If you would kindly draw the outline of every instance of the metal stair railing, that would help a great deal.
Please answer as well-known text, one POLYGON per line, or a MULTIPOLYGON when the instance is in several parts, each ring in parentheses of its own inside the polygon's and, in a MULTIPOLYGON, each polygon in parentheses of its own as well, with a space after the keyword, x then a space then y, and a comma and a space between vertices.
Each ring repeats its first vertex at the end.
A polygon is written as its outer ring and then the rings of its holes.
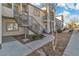
POLYGON ((40 30, 41 32, 40 27, 43 28, 39 23, 40 22, 36 21, 37 20, 33 17, 24 12, 25 13, 22 12, 20 13, 16 11, 14 11, 14 16, 15 20, 17 23, 19 27, 23 27, 25 32, 25 40, 26 38, 26 33, 27 35, 26 30, 27 29, 31 31, 36 34, 41 34, 40 30))

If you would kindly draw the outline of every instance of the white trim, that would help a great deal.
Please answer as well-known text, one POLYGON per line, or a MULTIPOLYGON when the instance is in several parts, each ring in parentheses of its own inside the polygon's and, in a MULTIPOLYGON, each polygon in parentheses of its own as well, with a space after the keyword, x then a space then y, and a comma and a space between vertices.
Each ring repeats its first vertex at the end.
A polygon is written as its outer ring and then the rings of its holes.
POLYGON ((2 44, 2 4, 0 2, 0 44, 2 44))
POLYGON ((49 34, 50 30, 50 17, 49 19, 50 15, 49 12, 50 14, 49 9, 49 4, 47 4, 47 28, 48 30, 47 31, 49 34))
POLYGON ((12 17, 14 17, 14 11, 13 13, 14 7, 14 3, 12 3, 12 17))
POLYGON ((22 11, 22 3, 20 3, 20 6, 21 10, 19 11, 22 11))

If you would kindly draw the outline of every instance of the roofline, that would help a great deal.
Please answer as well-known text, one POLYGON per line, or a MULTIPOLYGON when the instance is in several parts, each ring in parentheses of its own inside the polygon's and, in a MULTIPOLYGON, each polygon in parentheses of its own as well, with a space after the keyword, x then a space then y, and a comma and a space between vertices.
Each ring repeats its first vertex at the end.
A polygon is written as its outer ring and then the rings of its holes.
POLYGON ((36 6, 32 5, 34 4, 28 3, 27 4, 32 6, 38 9, 44 13, 45 13, 45 12, 36 6))
POLYGON ((57 15, 56 17, 60 16, 64 16, 62 15, 57 15))

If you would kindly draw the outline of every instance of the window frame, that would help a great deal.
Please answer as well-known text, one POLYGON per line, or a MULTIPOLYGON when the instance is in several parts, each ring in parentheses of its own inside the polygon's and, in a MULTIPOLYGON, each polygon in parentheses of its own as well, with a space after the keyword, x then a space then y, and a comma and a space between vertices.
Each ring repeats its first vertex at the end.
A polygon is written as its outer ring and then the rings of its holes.
MULTIPOLYGON (((15 22, 6 22, 6 32, 10 32, 19 31, 19 27, 17 23, 15 22), (11 24, 15 24, 13 23, 17 24, 17 29, 15 30, 16 29, 8 30, 8 25, 11 24)), ((14 29, 14 26, 13 27, 14 29)))

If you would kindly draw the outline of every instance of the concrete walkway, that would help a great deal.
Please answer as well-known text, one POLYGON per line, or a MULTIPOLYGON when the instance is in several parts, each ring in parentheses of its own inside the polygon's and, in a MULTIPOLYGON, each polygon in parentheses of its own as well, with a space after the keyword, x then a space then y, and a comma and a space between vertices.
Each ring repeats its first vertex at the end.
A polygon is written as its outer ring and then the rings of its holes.
POLYGON ((66 56, 79 56, 79 32, 78 31, 74 31, 68 44, 65 50, 63 55, 66 56))
POLYGON ((29 43, 23 44, 19 42, 14 38, 12 37, 8 37, 4 39, 8 39, 11 41, 9 42, 4 41, 3 45, 2 43, 2 49, 0 49, 0 56, 24 56, 29 54, 35 50, 41 47, 50 42, 54 40, 52 37, 52 35, 51 37, 50 35, 40 40, 33 41, 29 43), (12 40, 10 40, 10 39, 11 39, 12 40))

